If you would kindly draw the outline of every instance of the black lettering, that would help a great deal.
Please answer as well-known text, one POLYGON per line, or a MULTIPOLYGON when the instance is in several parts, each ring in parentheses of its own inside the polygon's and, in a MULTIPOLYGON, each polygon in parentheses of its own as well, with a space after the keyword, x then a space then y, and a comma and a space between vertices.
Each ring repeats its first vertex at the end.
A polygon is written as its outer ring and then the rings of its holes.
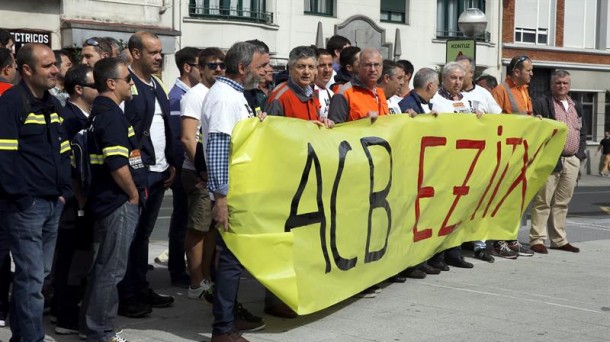
POLYGON ((326 265, 327 274, 330 270, 330 262, 326 246, 325 232, 326 230, 326 221, 322 198, 322 183, 321 168, 319 160, 312 146, 308 142, 308 152, 306 164, 296 193, 292 200, 290 210, 290 214, 285 224, 285 232, 288 232, 295 228, 316 224, 320 223, 321 245, 326 265), (313 164, 315 166, 316 184, 316 198, 318 211, 301 214, 297 213, 300 200, 305 189, 310 172, 313 164))
MULTIPOLYGON (((331 244, 331 249, 334 261, 337 267, 342 271, 346 271, 356 266, 357 260, 357 256, 350 259, 343 258, 339 253, 337 246, 336 235, 336 201, 338 188, 344 168, 346 156, 351 149, 350 144, 346 141, 342 141, 339 147, 339 161, 337 173, 334 182, 331 195, 331 200, 330 204, 331 208, 330 238, 331 244)), ((326 273, 330 272, 330 265, 327 263, 326 273)), ((323 238, 325 234, 321 232, 321 237, 323 238)))
POLYGON ((391 226, 391 211, 390 206, 387 200, 387 196, 391 188, 393 164, 391 148, 388 142, 378 137, 365 137, 360 140, 368 160, 370 169, 370 192, 369 201, 370 207, 368 217, 368 224, 366 246, 365 263, 373 262, 382 258, 386 252, 391 226), (389 181, 385 188, 378 192, 374 192, 374 163, 371 155, 369 149, 370 146, 380 146, 386 149, 389 155, 390 159, 389 181), (387 215, 388 225, 384 245, 382 248, 376 251, 370 251, 370 242, 372 227, 372 213, 375 208, 383 208, 387 215))

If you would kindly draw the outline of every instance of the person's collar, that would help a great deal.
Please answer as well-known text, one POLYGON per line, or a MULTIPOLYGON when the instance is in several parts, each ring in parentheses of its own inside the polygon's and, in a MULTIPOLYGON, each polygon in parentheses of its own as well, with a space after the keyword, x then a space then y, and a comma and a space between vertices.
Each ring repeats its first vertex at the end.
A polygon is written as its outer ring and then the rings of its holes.
POLYGON ((74 102, 70 99, 66 100, 71 104, 75 106, 79 109, 80 109, 83 114, 87 117, 88 117, 90 112, 84 109, 79 105, 75 102, 74 102))
POLYGON ((512 76, 507 76, 506 81, 506 82, 509 87, 510 88, 514 88, 527 87, 527 85, 526 84, 520 85, 516 85, 518 84, 514 81, 512 76))
POLYGON ((427 101, 421 96, 417 90, 416 88, 414 91, 411 91, 409 96, 413 96, 416 99, 421 103, 424 104, 428 104, 429 101, 427 101))
POLYGON ((131 73, 142 82, 150 86, 154 86, 154 84, 152 75, 149 75, 147 80, 145 76, 146 75, 140 75, 141 71, 141 69, 139 68, 134 69, 131 64, 128 68, 131 73))
MULTIPOLYGON (((452 101, 456 101, 451 93, 443 87, 441 86, 438 91, 438 94, 444 98, 452 101)), ((463 97, 464 96, 460 93, 457 94, 458 100, 458 101, 462 99, 463 97)))
POLYGON ((376 90, 376 86, 373 86, 373 88, 371 88, 363 83, 360 79, 358 75, 354 75, 351 80, 352 85, 370 90, 370 91, 375 92, 376 90))
POLYGON ((302 87, 295 82, 294 82, 292 78, 289 78, 288 82, 288 86, 299 95, 305 98, 309 98, 311 97, 313 93, 313 89, 309 86, 305 87, 302 87))
POLYGON ((176 81, 175 85, 179 88, 186 92, 187 91, 192 88, 184 82, 182 81, 180 77, 179 76, 176 80, 176 81))
POLYGON ((220 82, 228 85, 234 89, 239 92, 243 92, 244 90, 244 86, 236 81, 227 77, 225 77, 219 76, 218 78, 217 76, 216 82, 220 82))

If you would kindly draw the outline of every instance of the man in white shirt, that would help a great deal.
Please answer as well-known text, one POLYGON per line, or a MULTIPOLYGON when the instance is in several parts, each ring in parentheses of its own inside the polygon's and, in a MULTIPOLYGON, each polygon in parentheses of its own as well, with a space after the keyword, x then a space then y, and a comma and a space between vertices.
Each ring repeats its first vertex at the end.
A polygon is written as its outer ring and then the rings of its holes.
POLYGON ((485 113, 498 114, 502 113, 502 109, 497 103, 489 91, 482 87, 475 84, 473 79, 474 73, 476 67, 472 58, 462 55, 455 60, 465 69, 465 74, 462 89, 462 93, 471 104, 472 108, 480 110, 485 113))
POLYGON ((317 61, 317 73, 315 78, 313 87, 314 91, 314 95, 317 94, 320 106, 319 113, 320 118, 328 117, 328 110, 331 98, 334 94, 327 85, 333 77, 333 58, 331 53, 325 49, 316 49, 317 61))

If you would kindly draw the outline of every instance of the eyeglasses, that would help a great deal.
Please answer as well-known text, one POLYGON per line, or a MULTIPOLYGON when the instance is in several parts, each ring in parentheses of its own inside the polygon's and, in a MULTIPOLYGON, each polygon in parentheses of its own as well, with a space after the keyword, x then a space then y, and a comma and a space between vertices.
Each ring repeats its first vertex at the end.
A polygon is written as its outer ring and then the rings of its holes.
POLYGON ((85 41, 84 45, 91 46, 99 46, 99 42, 96 40, 92 38, 90 38, 85 41))
POLYGON ((379 63, 365 63, 367 64, 362 64, 363 67, 366 68, 370 69, 375 68, 381 67, 381 64, 379 63))
POLYGON ((84 84, 80 84, 81 87, 86 87, 94 89, 96 89, 96 85, 93 83, 88 83, 84 84))
POLYGON ((127 83, 131 83, 132 79, 131 75, 130 74, 128 75, 124 78, 111 78, 114 80, 122 80, 126 82, 127 83))
POLYGON ((511 72, 518 68, 524 61, 529 60, 529 57, 524 55, 517 57, 513 66, 510 72, 511 72))
POLYGON ((206 64, 208 68, 214 70, 219 67, 223 70, 227 68, 226 67, 225 63, 221 62, 219 63, 208 63, 206 64))

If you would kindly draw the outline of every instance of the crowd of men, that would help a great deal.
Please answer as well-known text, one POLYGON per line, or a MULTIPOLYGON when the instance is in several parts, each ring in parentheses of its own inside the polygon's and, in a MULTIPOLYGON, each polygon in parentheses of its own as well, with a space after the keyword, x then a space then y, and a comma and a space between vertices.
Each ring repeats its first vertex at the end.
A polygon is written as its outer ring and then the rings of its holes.
MULTIPOLYGON (((0 32, 0 220, 0 327, 9 316, 13 341, 44 341, 43 312, 47 301, 57 335, 78 334, 90 341, 126 341, 115 329, 116 315, 141 318, 158 308, 172 306, 175 298, 154 292, 147 281, 149 243, 166 189, 173 190, 173 211, 170 224, 168 269, 172 285, 186 288, 188 298, 213 303, 212 342, 247 341, 240 333, 263 329, 266 323, 243 307, 236 298, 242 267, 216 230, 229 230, 228 195, 229 146, 233 127, 244 118, 272 115, 302 119, 329 130, 337 123, 403 113, 408 115, 458 113, 480 116, 499 113, 533 115, 567 123, 568 137, 556 168, 534 200, 529 247, 516 241, 472 242, 475 257, 492 263, 495 256, 510 258, 548 252, 544 241, 549 240, 551 249, 579 252, 566 237, 565 219, 584 151, 586 130, 581 106, 569 97, 570 73, 559 69, 552 74, 550 95, 531 100, 528 89, 533 67, 528 56, 514 57, 508 66, 506 80, 499 85, 494 77, 485 75, 474 80, 475 61, 463 56, 443 66, 441 74, 427 67, 416 71, 408 60, 384 60, 378 49, 353 47, 346 37, 332 36, 325 49, 299 45, 290 51, 286 70, 274 75, 266 43, 256 40, 234 43, 229 49, 185 47, 174 54, 180 75, 170 90, 158 76, 162 65, 162 43, 156 35, 143 31, 132 34, 124 51, 113 38, 93 37, 84 41, 79 62, 66 50, 53 51, 44 44, 25 44, 14 57, 10 33, 0 32), (16 268, 11 277, 11 255, 16 268)), ((388 279, 394 283, 440 273, 452 267, 473 268, 473 264, 463 258, 460 246, 447 250, 388 279)), ((268 291, 265 296, 265 314, 291 319, 298 315, 268 291)), ((382 290, 374 285, 357 296, 371 298, 382 290)))

